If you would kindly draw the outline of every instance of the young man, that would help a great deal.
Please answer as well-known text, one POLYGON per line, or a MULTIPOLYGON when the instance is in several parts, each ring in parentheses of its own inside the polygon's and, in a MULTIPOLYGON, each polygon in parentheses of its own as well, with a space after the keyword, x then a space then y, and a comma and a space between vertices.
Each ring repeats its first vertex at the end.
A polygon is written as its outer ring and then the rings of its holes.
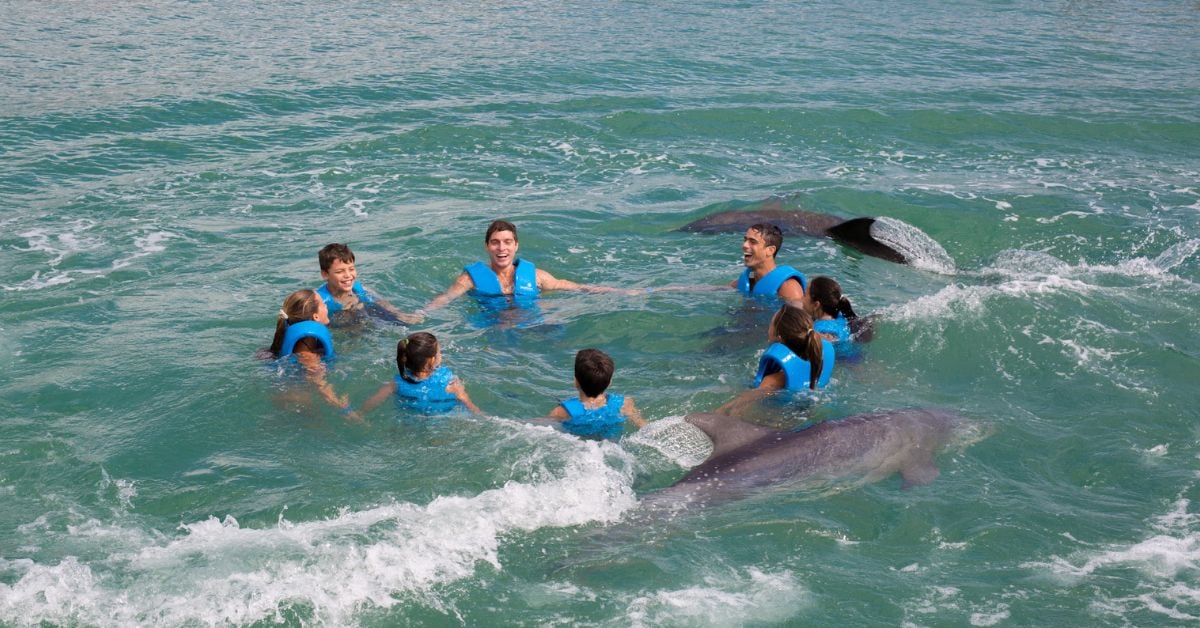
POLYGON ((730 285, 748 296, 769 296, 776 295, 786 302, 799 304, 804 295, 806 287, 806 280, 804 275, 790 266, 776 265, 775 258, 783 242, 781 230, 776 225, 760 223, 751 226, 746 232, 742 244, 743 259, 746 267, 739 279, 733 281, 730 285))
POLYGON ((517 298, 535 298, 544 290, 576 290, 592 292, 612 292, 641 293, 602 286, 587 285, 556 278, 548 272, 535 267, 532 262, 516 257, 519 246, 516 226, 504 220, 498 220, 491 223, 486 231, 484 243, 489 259, 487 263, 479 261, 467 266, 446 291, 432 300, 421 312, 427 312, 440 308, 469 291, 481 297, 511 296, 517 298))

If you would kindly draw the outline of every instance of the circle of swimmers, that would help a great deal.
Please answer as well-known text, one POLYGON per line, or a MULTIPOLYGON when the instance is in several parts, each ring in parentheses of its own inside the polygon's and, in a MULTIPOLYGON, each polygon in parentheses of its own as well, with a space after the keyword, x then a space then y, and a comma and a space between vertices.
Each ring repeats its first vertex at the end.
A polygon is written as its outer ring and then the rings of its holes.
MULTIPOLYGON (((318 252, 320 271, 325 283, 315 290, 303 289, 288 295, 279 311, 273 340, 266 358, 285 358, 300 365, 307 379, 325 401, 341 410, 354 423, 391 397, 402 409, 429 416, 463 409, 483 414, 470 398, 461 379, 444 365, 438 340, 428 332, 413 333, 396 343, 396 376, 356 408, 326 380, 323 362, 334 358, 334 343, 329 329, 330 317, 338 312, 377 308, 398 321, 412 325, 422 322, 426 314, 469 292, 478 298, 506 298, 517 303, 533 301, 541 291, 566 290, 644 294, 653 289, 630 290, 578 283, 558 278, 517 255, 519 245, 516 225, 500 219, 489 224, 484 240, 488 260, 467 265, 449 288, 415 313, 405 313, 358 282, 354 253, 344 244, 329 244, 318 252)), ((752 388, 716 410, 737 415, 743 406, 775 390, 814 390, 828 385, 836 356, 853 354, 851 327, 857 317, 836 280, 822 276, 808 280, 799 270, 774 262, 783 240, 780 228, 763 222, 749 227, 741 243, 745 269, 729 286, 748 296, 778 298, 782 304, 769 323, 767 333, 769 343, 760 360, 752 388)), ((601 350, 584 348, 575 357, 574 383, 578 396, 560 401, 549 414, 568 432, 584 437, 616 439, 628 424, 639 428, 646 424, 632 398, 607 390, 614 373, 614 361, 601 350)))

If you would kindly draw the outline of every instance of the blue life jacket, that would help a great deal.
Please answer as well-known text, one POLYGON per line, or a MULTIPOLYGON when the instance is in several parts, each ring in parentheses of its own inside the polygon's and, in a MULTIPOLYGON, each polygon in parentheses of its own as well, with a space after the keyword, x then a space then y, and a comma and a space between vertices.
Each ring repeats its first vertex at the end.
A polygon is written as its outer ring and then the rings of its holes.
MULTIPOLYGON (((474 283, 473 295, 486 297, 507 296, 503 291, 498 277, 488 264, 481 262, 476 262, 464 268, 474 283)), ((512 297, 536 297, 538 293, 536 270, 535 265, 531 262, 518 258, 514 263, 515 269, 513 290, 512 297)))
POLYGON ((307 320, 289 324, 286 329, 279 353, 281 357, 291 355, 297 342, 306 338, 313 338, 320 342, 324 350, 322 361, 330 361, 335 356, 332 336, 327 326, 315 321, 307 320))
POLYGON ((452 371, 446 367, 439 367, 428 377, 415 383, 409 381, 399 374, 394 377, 396 387, 397 405, 404 409, 415 411, 427 415, 448 413, 461 405, 455 394, 446 391, 447 387, 454 379, 452 371))
POLYGON ((835 336, 837 338, 833 342, 834 349, 837 355, 841 357, 855 356, 859 352, 852 341, 852 333, 847 319, 840 314, 834 319, 823 319, 814 321, 813 327, 816 332, 835 336))
MULTIPOLYGON (((809 390, 811 364, 791 351, 787 346, 781 343, 772 343, 761 357, 757 374, 753 385, 756 389, 761 383, 765 375, 782 370, 785 374, 787 390, 809 390)), ((822 339, 822 370, 818 378, 818 389, 828 385, 835 362, 835 352, 832 343, 822 339)))
POLYGON ((587 437, 597 437, 609 439, 616 439, 622 434, 625 418, 621 413, 625 396, 613 393, 607 393, 607 403, 603 406, 593 409, 587 409, 578 398, 567 399, 560 402, 563 408, 568 412, 570 419, 562 423, 564 430, 575 435, 587 437))
MULTIPOLYGON (((320 297, 324 302, 328 310, 328 314, 332 315, 343 310, 344 306, 338 301, 333 296, 328 289, 328 283, 325 283, 315 290, 320 297)), ((355 294, 364 305, 371 305, 374 301, 374 297, 367 292, 360 282, 355 281, 352 287, 352 293, 355 294)))
POLYGON ((800 272, 790 266, 780 265, 763 277, 757 279, 751 289, 750 280, 750 268, 745 268, 737 283, 738 290, 744 295, 751 296, 767 296, 772 297, 776 296, 780 287, 788 280, 794 278, 798 280, 802 288, 807 292, 807 284, 805 276, 800 272))

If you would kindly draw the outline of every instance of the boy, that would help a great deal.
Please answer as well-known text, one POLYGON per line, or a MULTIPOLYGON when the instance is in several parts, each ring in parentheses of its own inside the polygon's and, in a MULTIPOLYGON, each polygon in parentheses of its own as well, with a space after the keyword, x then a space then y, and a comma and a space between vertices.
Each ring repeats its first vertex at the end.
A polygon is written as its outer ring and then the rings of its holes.
POLYGON ((317 253, 322 277, 327 282, 315 290, 325 303, 331 316, 343 310, 364 311, 365 306, 372 305, 386 312, 401 322, 411 324, 420 322, 420 316, 406 314, 385 300, 365 288, 358 282, 355 264, 355 256, 347 245, 338 243, 330 243, 317 253))
POLYGON ((575 386, 579 394, 577 398, 564 400, 550 412, 550 417, 563 422, 562 426, 566 431, 581 436, 615 439, 621 435, 626 418, 637 428, 645 426, 646 422, 631 399, 618 394, 605 392, 611 381, 615 368, 613 361, 608 355, 598 349, 584 349, 577 353, 575 361, 575 386))

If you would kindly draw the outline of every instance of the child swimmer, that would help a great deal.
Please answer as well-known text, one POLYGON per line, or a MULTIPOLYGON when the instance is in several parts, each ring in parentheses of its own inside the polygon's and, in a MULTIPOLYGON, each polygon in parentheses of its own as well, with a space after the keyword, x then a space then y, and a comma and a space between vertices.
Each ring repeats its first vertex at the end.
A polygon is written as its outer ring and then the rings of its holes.
POLYGON ((462 382, 449 368, 441 366, 442 354, 436 337, 426 332, 417 332, 398 342, 396 352, 397 375, 362 404, 363 413, 373 409, 390 396, 395 395, 398 406, 427 415, 445 414, 463 407, 476 414, 482 414, 481 410, 472 402, 462 382))
POLYGON ((549 416, 562 422, 562 427, 568 432, 579 436, 615 439, 620 436, 627 420, 639 429, 647 424, 631 398, 614 393, 606 393, 615 369, 614 363, 608 355, 598 349, 583 349, 576 354, 574 383, 579 397, 564 400, 550 412, 549 416))

